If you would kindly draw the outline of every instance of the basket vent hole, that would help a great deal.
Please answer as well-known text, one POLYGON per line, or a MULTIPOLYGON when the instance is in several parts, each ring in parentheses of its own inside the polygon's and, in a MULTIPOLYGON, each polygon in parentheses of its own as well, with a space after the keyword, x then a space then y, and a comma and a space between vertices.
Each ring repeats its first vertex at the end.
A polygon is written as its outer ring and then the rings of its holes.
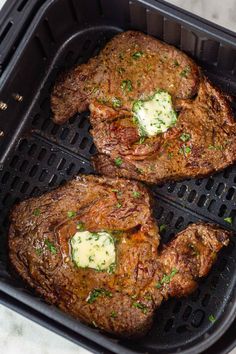
POLYGON ((83 151, 86 147, 88 142, 88 138, 86 137, 84 137, 81 142, 80 145, 80 147, 83 151))
POLYGON ((79 169, 78 173, 85 173, 85 169, 83 167, 79 169))
POLYGON ((172 193, 174 190, 176 186, 176 182, 171 182, 167 188, 167 191, 170 193, 172 193))
POLYGON ((65 140, 67 137, 69 133, 69 129, 68 128, 64 128, 66 129, 63 129, 62 133, 60 134, 60 138, 63 140, 65 140))
POLYGON ((218 215, 220 217, 224 216, 224 214, 225 214, 227 209, 226 205, 223 204, 223 206, 222 204, 219 210, 218 215))
POLYGON ((184 185, 182 185, 179 190, 177 194, 179 198, 182 198, 184 195, 187 189, 188 188, 184 185))
POLYGON ((18 149, 18 151, 22 152, 26 150, 28 147, 28 143, 26 139, 22 139, 19 144, 18 149))
POLYGON ((17 163, 19 160, 19 156, 15 155, 15 157, 14 155, 10 163, 10 167, 14 168, 17 164, 17 163))
POLYGON ((223 177, 227 179, 228 178, 229 178, 231 171, 232 173, 232 168, 230 167, 228 168, 225 170, 224 169, 223 176, 223 177))
POLYGON ((67 169, 66 171, 68 175, 72 175, 75 169, 76 165, 73 163, 71 163, 67 169))
POLYGON ((209 303, 211 297, 210 294, 205 294, 202 300, 202 306, 206 307, 209 303))
POLYGON ((201 179, 197 179, 195 182, 196 185, 199 186, 202 184, 203 180, 201 179))
POLYGON ((40 194, 40 190, 37 186, 33 188, 30 194, 30 196, 36 197, 37 196, 40 194))
POLYGON ((206 187, 207 190, 211 190, 212 186, 213 188, 214 183, 214 179, 213 178, 209 178, 207 182, 206 187))
POLYGON ((232 188, 229 189, 227 193, 226 198, 228 200, 232 200, 234 195, 235 190, 236 189, 232 187, 232 188))
POLYGON ((28 161, 24 160, 20 166, 19 170, 22 172, 26 172, 25 171, 28 165, 28 161))
POLYGON ((17 175, 13 180, 11 184, 11 188, 14 189, 16 188, 20 181, 20 179, 17 175))
POLYGON ((208 206, 208 209, 211 213, 213 211, 216 204, 216 200, 212 199, 214 200, 211 200, 208 206))
POLYGON ((49 166, 52 166, 56 159, 56 155, 55 154, 51 154, 47 162, 49 166))
POLYGON ((202 323, 204 319, 205 315, 204 311, 203 311, 199 309, 199 310, 194 311, 192 317, 192 319, 191 323, 193 327, 199 327, 202 323))
POLYGON ((21 12, 25 6, 27 4, 28 0, 23 0, 20 4, 17 9, 18 12, 21 12))
POLYGON ((40 114, 36 114, 33 118, 32 120, 32 124, 33 126, 37 126, 40 121, 40 114))
POLYGON ((38 166, 36 165, 34 165, 31 169, 29 173, 30 178, 31 177, 34 177, 36 174, 38 170, 38 166))
POLYGON ((174 321, 172 320, 174 319, 169 319, 166 323, 164 327, 164 331, 167 332, 169 332, 173 326, 174 321))
POLYGON ((191 306, 187 306, 184 311, 183 316, 183 320, 186 321, 187 321, 192 312, 192 307, 191 306))
POLYGON ((176 224, 175 225, 176 228, 178 229, 183 225, 184 219, 183 217, 179 217, 177 220, 176 224))
POLYGON ((13 24, 12 22, 8 22, 1 34, 0 37, 0 42, 1 44, 3 40, 6 36, 13 24))
POLYGON ((62 170, 64 168, 66 161, 64 158, 62 158, 59 163, 57 167, 57 170, 62 170))
POLYGON ((57 176, 55 175, 53 175, 50 180, 49 182, 49 186, 51 187, 54 186, 57 180, 57 176))
POLYGON ((197 194, 195 190, 192 190, 189 195, 187 199, 189 203, 192 203, 194 200, 197 194))
POLYGON ((87 121, 85 117, 84 116, 80 116, 80 121, 79 119, 78 127, 81 129, 83 129, 87 123, 87 121))
POLYGON ((7 183, 8 180, 10 176, 10 174, 7 170, 7 172, 5 172, 3 176, 1 181, 3 184, 7 183))
POLYGON ((203 207, 206 201, 206 196, 205 195, 201 195, 201 196, 198 201, 197 204, 199 207, 203 207))
POLYGON ((181 301, 177 301, 173 309, 173 312, 174 314, 179 313, 182 305, 181 301))
POLYGON ((35 153, 37 149, 37 145, 36 144, 32 144, 29 149, 28 154, 31 156, 33 156, 35 153))
POLYGON ((159 219, 160 219, 163 214, 164 210, 164 208, 162 207, 158 207, 156 211, 156 218, 159 219))
POLYGON ((58 132, 60 128, 58 125, 53 125, 52 130, 51 128, 51 133, 52 135, 56 135, 58 132))
POLYGON ((177 326, 176 332, 180 334, 181 334, 185 333, 189 331, 189 329, 188 325, 183 325, 178 327, 177 326))
POLYGON ((210 284, 212 289, 216 289, 219 279, 219 277, 218 276, 215 276, 211 279, 211 283, 210 284))
POLYGON ((70 142, 71 145, 74 145, 77 141, 79 137, 79 135, 80 134, 76 133, 75 134, 72 138, 70 142))
POLYGON ((20 193, 25 193, 27 190, 29 186, 29 183, 28 182, 24 182, 20 190, 22 192, 20 193))
POLYGON ((46 155, 47 152, 45 148, 42 148, 38 156, 38 160, 41 161, 43 160, 46 155))
POLYGON ((43 169, 39 177, 39 181, 42 182, 44 181, 47 176, 48 173, 47 170, 43 169))
POLYGON ((95 154, 96 152, 96 148, 94 144, 92 144, 89 150, 90 155, 91 154, 95 154))
POLYGON ((192 301, 196 302, 199 298, 200 294, 200 289, 199 288, 195 291, 194 292, 191 296, 192 301))
POLYGON ((221 195, 225 187, 226 186, 222 183, 220 183, 217 188, 216 191, 216 195, 219 196, 221 195))

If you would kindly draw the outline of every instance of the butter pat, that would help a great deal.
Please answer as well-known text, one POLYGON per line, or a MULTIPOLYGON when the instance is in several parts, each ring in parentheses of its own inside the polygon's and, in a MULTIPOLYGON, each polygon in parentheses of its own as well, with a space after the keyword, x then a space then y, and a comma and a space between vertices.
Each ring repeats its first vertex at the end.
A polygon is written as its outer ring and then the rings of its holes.
POLYGON ((91 268, 95 269, 99 271, 107 271, 108 273, 112 273, 115 267, 116 257, 115 246, 113 237, 107 232, 100 232, 94 233, 87 231, 77 231, 70 241, 71 247, 71 252, 72 258, 77 267, 86 268, 91 268))
POLYGON ((175 125, 177 121, 177 115, 172 105, 172 101, 171 97, 169 93, 163 90, 158 90, 153 96, 146 100, 139 100, 134 102, 133 107, 133 111, 135 120, 139 127, 139 132, 140 136, 154 136, 158 134, 166 132, 167 130, 175 125))

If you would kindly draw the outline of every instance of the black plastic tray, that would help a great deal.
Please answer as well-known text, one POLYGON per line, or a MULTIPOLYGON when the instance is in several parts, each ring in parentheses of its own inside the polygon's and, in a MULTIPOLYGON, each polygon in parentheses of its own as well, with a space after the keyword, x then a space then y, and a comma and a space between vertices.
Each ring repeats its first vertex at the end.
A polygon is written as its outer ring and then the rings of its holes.
MULTIPOLYGON (((136 342, 120 340, 84 325, 46 303, 32 292, 26 289, 21 281, 14 278, 8 271, 7 242, 8 218, 9 210, 14 203, 29 196, 36 195, 59 185, 79 172, 88 173, 93 172, 89 159, 96 151, 89 132, 88 112, 75 116, 63 126, 56 126, 51 122, 50 101, 50 91, 58 72, 75 64, 84 62, 99 51, 104 44, 115 34, 125 29, 137 29, 152 35, 178 47, 197 60, 205 69, 208 76, 228 93, 236 96, 236 42, 234 34, 209 23, 160 1, 96 0, 48 0, 42 1, 32 0, 14 1, 3 9, 3 24, 0 31, 0 62, 2 74, 0 84, 0 101, 6 104, 1 106, 8 109, 0 111, 0 158, 2 169, 0 176, 0 291, 5 297, 3 302, 41 323, 84 346, 96 352, 135 353, 199 353, 207 349, 221 337, 230 326, 236 315, 236 305, 235 292, 236 276, 235 269, 236 251, 234 239, 222 253, 213 270, 207 278, 202 281, 198 290, 188 298, 169 301, 158 310, 153 327, 147 336, 136 342), (210 315, 216 316, 216 321, 213 325, 209 320, 210 315), (20 41, 19 33, 24 36, 20 41)), ((168 184, 152 188, 156 197, 155 214, 158 221, 167 225, 166 231, 162 233, 163 242, 169 241, 174 234, 197 220, 212 221, 235 231, 236 221, 236 192, 235 188, 236 176, 236 167, 231 167, 209 178, 168 184), (229 216, 234 218, 233 226, 228 224, 223 219, 229 216)), ((230 343, 225 338, 225 353, 230 343)), ((220 352, 220 343, 214 353, 220 352)))

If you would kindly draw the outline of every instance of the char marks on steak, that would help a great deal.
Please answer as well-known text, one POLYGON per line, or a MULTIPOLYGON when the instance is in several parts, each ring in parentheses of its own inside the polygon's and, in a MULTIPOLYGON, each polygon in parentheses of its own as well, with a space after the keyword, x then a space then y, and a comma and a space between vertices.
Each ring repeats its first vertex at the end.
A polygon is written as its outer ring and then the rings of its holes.
POLYGON ((77 177, 63 186, 41 196, 24 201, 14 207, 10 219, 9 242, 9 252, 11 264, 24 280, 50 303, 55 304, 64 311, 86 323, 94 324, 103 330, 124 337, 142 336, 150 328, 155 311, 167 297, 188 295, 196 288, 198 278, 205 276, 211 268, 220 249, 228 243, 230 233, 214 225, 201 223, 191 225, 181 232, 168 244, 158 251, 159 241, 158 227, 153 220, 150 195, 144 186, 138 182, 123 179, 82 175, 77 177), (116 257, 116 266, 113 273, 86 268, 77 267, 71 258, 70 240, 76 232, 78 222, 83 223, 85 229, 92 232, 106 231, 111 233, 115 239, 116 257), (97 295, 93 301, 87 301, 95 291, 97 295))
POLYGON ((94 157, 94 168, 100 173, 105 175, 132 178, 152 183, 161 183, 171 180, 178 180, 209 175, 226 167, 233 163, 236 158, 236 125, 227 98, 216 88, 209 81, 201 72, 197 65, 187 55, 173 47, 151 37, 138 32, 129 31, 116 35, 97 56, 60 77, 53 90, 51 98, 51 104, 55 122, 59 124, 64 123, 75 113, 90 109, 90 119, 92 126, 92 135, 99 154, 94 157), (145 99, 154 93, 157 89, 162 89, 171 94, 174 108, 179 113, 176 125, 163 133, 141 139, 139 128, 133 120, 132 106, 137 99, 145 99), (184 135, 190 137, 186 142, 180 138, 184 135), (115 162, 118 157, 121 162, 117 167, 115 162))

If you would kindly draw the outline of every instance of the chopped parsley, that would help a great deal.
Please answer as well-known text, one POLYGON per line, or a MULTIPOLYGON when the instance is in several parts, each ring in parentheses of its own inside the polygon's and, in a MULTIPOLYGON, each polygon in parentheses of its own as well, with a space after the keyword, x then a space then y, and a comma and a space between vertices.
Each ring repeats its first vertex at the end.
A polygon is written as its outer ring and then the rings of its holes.
POLYGON ((138 51, 132 54, 132 58, 136 60, 143 56, 144 53, 142 51, 138 51))
POLYGON ((117 70, 119 74, 121 74, 126 71, 125 70, 123 67, 119 67, 117 70))
POLYGON ((120 108, 122 105, 122 103, 120 99, 115 97, 112 99, 112 104, 113 108, 120 108))
POLYGON ((117 312, 116 311, 112 311, 110 315, 111 318, 116 318, 117 316, 117 312))
POLYGON ((39 216, 41 213, 40 209, 38 208, 36 208, 33 212, 34 217, 35 216, 39 216))
POLYGON ((168 158, 169 160, 173 158, 173 152, 168 152, 168 158))
POLYGON ((108 268, 107 271, 107 273, 111 274, 115 272, 116 264, 117 263, 111 263, 108 268))
POLYGON ((121 157, 116 157, 118 158, 115 158, 114 162, 117 167, 120 167, 122 165, 123 161, 121 157))
POLYGON ((132 306, 138 309, 140 309, 145 315, 147 312, 147 306, 143 304, 140 302, 133 302, 132 306))
POLYGON ((80 222, 77 223, 76 228, 78 231, 84 231, 84 223, 80 221, 80 222))
POLYGON ((182 77, 185 77, 186 78, 190 72, 191 70, 189 66, 187 66, 180 72, 180 76, 182 77))
POLYGON ((224 217, 224 221, 232 225, 233 221, 233 218, 231 217, 226 217, 225 219, 224 217))
POLYGON ((132 194, 133 197, 135 198, 139 198, 141 194, 139 194, 141 193, 137 191, 133 191, 132 194))
POLYGON ((175 268, 174 267, 169 275, 167 275, 165 274, 161 280, 161 281, 156 284, 156 286, 158 289, 162 287, 164 283, 165 284, 169 284, 172 279, 179 271, 175 268))
POLYGON ((209 145, 208 148, 210 150, 217 150, 222 151, 224 149, 222 145, 209 145))
POLYGON ((182 154, 186 155, 190 153, 191 151, 191 147, 189 146, 183 146, 179 149, 179 153, 182 154))
POLYGON ((216 320, 215 316, 211 314, 208 318, 211 323, 214 323, 216 320))
POLYGON ((68 211, 67 214, 68 218, 72 218, 76 216, 76 212, 74 211, 68 211))
POLYGON ((46 239, 44 243, 45 243, 45 244, 48 248, 51 253, 55 255, 56 253, 57 255, 57 250, 54 244, 52 243, 47 239, 46 239))
POLYGON ((145 141, 146 137, 142 136, 142 138, 141 136, 138 142, 140 144, 141 144, 145 141))
POLYGON ((122 206, 122 204, 118 202, 116 205, 117 208, 121 208, 122 206))
POLYGON ((131 80, 123 80, 121 84, 121 87, 122 91, 127 92, 131 92, 132 90, 133 89, 131 80))
POLYGON ((177 60, 174 60, 174 66, 177 67, 180 65, 177 60))
POLYGON ((166 230, 166 225, 165 224, 161 224, 159 228, 161 233, 163 231, 166 230))
POLYGON ((39 257, 42 253, 42 249, 40 248, 36 248, 35 251, 35 252, 39 257))
POLYGON ((188 133, 182 133, 182 136, 181 134, 180 138, 183 142, 187 142, 191 139, 191 135, 188 133))
POLYGON ((97 299, 98 297, 103 296, 112 297, 112 293, 109 291, 103 288, 97 288, 93 290, 89 293, 88 299, 87 297, 86 301, 90 304, 94 303, 97 299))

